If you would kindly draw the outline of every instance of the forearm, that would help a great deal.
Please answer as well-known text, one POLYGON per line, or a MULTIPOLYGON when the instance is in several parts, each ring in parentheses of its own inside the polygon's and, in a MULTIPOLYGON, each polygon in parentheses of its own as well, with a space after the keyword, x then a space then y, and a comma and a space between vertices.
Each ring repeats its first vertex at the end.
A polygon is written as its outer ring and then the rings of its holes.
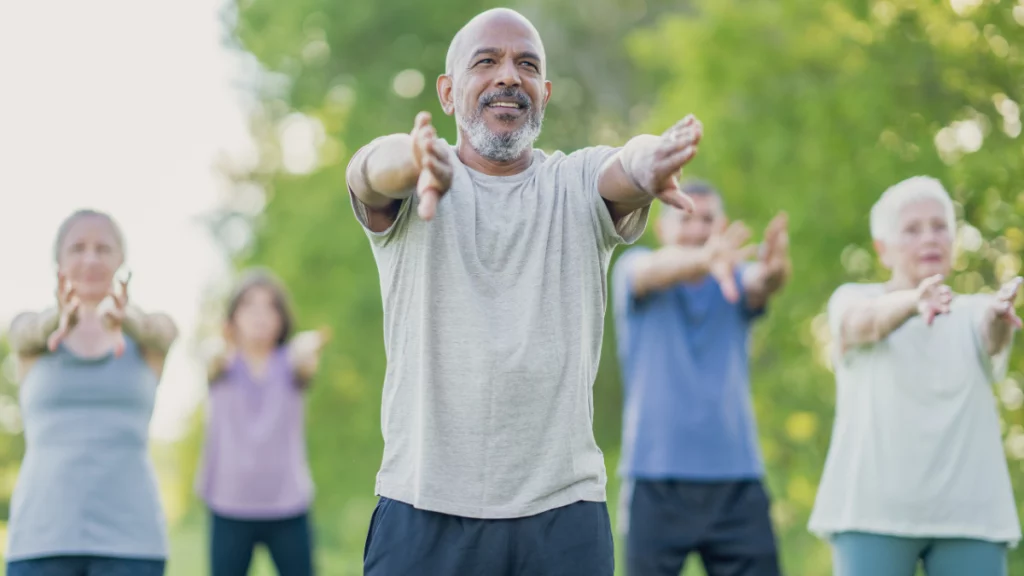
POLYGON ((166 355, 178 335, 178 330, 172 319, 164 314, 147 314, 135 306, 128 306, 125 311, 125 316, 122 324, 122 328, 125 334, 135 340, 141 348, 148 351, 166 355))
POLYGON ((599 191, 606 202, 628 212, 650 204, 654 198, 641 187, 642 173, 649 167, 642 165, 650 160, 659 143, 659 137, 651 135, 640 135, 629 140, 617 154, 610 159, 603 172, 599 184, 599 191))
POLYGON ((348 166, 346 177, 350 189, 363 204, 372 209, 383 209, 411 195, 419 175, 415 162, 410 134, 392 134, 376 141, 358 152, 348 166))
POLYGON ((747 307, 751 309, 759 309, 766 305, 771 296, 783 288, 788 280, 790 272, 788 268, 774 273, 769 273, 761 262, 755 262, 745 268, 741 280, 747 307))
POLYGON ((1009 345, 1013 335, 1013 327, 996 313, 994 309, 989 309, 983 318, 982 333, 987 354, 990 356, 994 356, 1003 351, 1005 347, 1009 345))
POLYGON ((47 350, 47 343, 50 336, 58 327, 60 315, 55 306, 39 313, 24 313, 15 318, 11 325, 8 336, 8 340, 13 352, 19 356, 31 356, 43 353, 47 350))
POLYGON ((841 325, 842 343, 845 349, 881 341, 917 313, 917 290, 903 290, 893 292, 870 300, 853 305, 845 312, 841 325))
POLYGON ((632 289, 635 296, 639 296, 665 289, 677 283, 697 280, 709 274, 710 258, 706 251, 700 248, 669 245, 648 254, 634 264, 632 280, 632 289))

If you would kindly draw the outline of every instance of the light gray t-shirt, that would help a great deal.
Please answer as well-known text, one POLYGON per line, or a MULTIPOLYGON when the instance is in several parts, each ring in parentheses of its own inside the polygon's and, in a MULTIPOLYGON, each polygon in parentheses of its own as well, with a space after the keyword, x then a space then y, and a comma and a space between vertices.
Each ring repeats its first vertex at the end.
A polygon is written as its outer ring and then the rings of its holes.
POLYGON ((833 294, 828 305, 828 322, 833 343, 832 357, 837 386, 836 413, 828 454, 809 523, 810 531, 824 538, 843 531, 856 531, 925 538, 963 538, 1012 543, 1020 541, 1021 531, 1001 434, 998 409, 991 385, 1005 379, 1010 346, 995 356, 987 355, 981 324, 992 295, 955 295, 948 314, 938 315, 930 326, 917 314, 880 341, 841 352, 838 346, 843 316, 856 303, 886 294, 883 284, 844 284, 833 294))
POLYGON ((650 208, 635 211, 615 225, 596 187, 600 168, 618 149, 607 147, 588 148, 569 155, 534 150, 532 165, 522 173, 505 177, 488 176, 465 167, 449 146, 454 172, 452 187, 440 202, 433 222, 419 219, 415 195, 402 203, 395 225, 380 234, 369 231, 364 206, 350 193, 356 215, 371 240, 381 282, 387 367, 382 400, 383 463, 377 477, 376 493, 426 510, 472 518, 511 518, 527 516, 580 501, 605 501, 606 472, 602 453, 593 436, 593 385, 599 364, 606 302, 608 265, 615 245, 634 242, 644 230, 650 208))

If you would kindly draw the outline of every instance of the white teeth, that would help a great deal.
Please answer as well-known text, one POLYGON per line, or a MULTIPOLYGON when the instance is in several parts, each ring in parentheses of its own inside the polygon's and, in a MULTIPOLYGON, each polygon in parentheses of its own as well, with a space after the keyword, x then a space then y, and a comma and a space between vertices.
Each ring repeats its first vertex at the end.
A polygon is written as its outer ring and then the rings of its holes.
POLYGON ((496 107, 515 108, 519 108, 518 104, 513 103, 499 102, 494 102, 489 106, 496 107))

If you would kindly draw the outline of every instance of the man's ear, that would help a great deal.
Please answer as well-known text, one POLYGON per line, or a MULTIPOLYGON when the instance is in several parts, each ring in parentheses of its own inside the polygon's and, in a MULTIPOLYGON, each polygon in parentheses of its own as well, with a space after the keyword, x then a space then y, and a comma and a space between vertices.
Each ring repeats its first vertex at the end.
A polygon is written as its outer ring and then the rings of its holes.
POLYGON ((455 111, 454 95, 453 90, 454 86, 452 77, 446 74, 442 74, 437 79, 436 86, 439 99, 442 109, 447 116, 452 116, 455 111))

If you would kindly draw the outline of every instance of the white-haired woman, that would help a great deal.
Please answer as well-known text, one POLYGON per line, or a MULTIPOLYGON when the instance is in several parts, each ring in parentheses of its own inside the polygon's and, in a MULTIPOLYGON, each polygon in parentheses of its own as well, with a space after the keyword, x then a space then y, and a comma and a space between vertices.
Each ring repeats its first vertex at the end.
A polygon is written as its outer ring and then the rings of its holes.
POLYGON ((871 231, 880 260, 892 272, 888 283, 842 285, 829 299, 828 313, 837 386, 836 417, 829 451, 809 528, 832 543, 835 573, 840 576, 913 576, 920 561, 929 576, 1005 576, 1007 548, 1021 536, 991 385, 1004 377, 1013 331, 1022 325, 1012 306, 1021 282, 1019 277, 1005 284, 996 295, 956 295, 942 281, 950 271, 955 227, 954 207, 944 187, 934 178, 913 177, 889 188, 871 210, 871 231))

